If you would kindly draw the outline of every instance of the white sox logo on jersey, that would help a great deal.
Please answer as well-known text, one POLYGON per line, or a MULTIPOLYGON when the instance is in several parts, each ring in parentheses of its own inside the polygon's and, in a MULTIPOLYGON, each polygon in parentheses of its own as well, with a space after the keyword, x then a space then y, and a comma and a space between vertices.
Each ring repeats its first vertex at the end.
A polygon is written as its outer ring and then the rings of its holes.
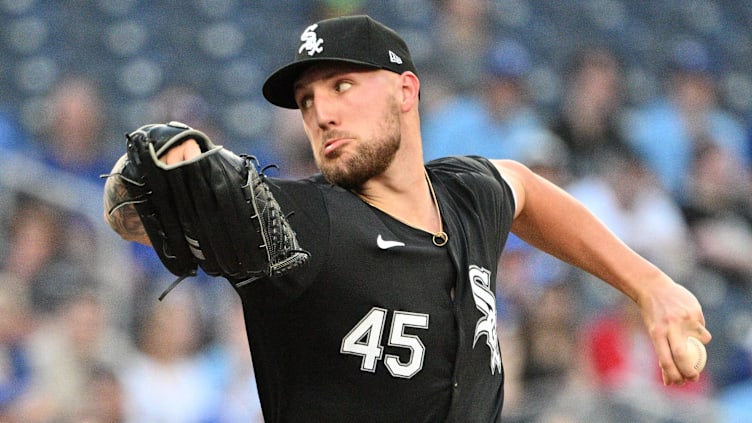
POLYGON ((501 358, 498 340, 497 327, 497 318, 495 294, 490 289, 490 283, 491 271, 471 264, 469 268, 469 275, 474 299, 476 307, 483 315, 477 322, 474 337, 473 348, 482 335, 486 335, 486 345, 489 347, 491 355, 490 362, 491 373, 501 372, 501 358))
POLYGON ((301 35, 300 39, 302 42, 301 46, 299 47, 298 54, 300 54, 305 50, 307 50, 309 56, 312 56, 317 53, 321 53, 323 51, 323 47, 320 46, 324 41, 318 37, 315 31, 319 25, 313 24, 307 28, 301 35))

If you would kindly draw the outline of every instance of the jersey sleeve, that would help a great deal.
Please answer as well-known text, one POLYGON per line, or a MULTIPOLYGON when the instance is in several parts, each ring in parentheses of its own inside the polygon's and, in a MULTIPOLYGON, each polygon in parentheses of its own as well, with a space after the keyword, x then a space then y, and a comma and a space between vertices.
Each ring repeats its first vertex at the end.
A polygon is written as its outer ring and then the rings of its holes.
POLYGON ((428 163, 429 166, 434 166, 438 169, 456 173, 479 173, 486 176, 491 177, 499 183, 504 189, 509 191, 510 197, 506 200, 511 201, 511 210, 514 212, 516 205, 516 200, 517 196, 512 187, 500 173, 494 164, 486 158, 479 156, 468 155, 470 156, 452 156, 434 160, 428 163))
POLYGON ((477 216, 488 231, 493 232, 498 243, 493 245, 504 246, 514 218, 516 204, 515 195, 511 186, 503 177, 493 163, 484 157, 476 156, 450 156, 429 162, 426 166, 434 172, 444 173, 449 188, 458 204, 458 208, 465 208, 467 213, 477 216))

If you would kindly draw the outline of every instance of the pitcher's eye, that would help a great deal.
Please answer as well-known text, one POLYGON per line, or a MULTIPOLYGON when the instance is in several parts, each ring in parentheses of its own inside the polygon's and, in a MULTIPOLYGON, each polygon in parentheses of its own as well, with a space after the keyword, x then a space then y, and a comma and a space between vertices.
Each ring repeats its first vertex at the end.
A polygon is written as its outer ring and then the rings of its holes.
POLYGON ((351 88, 353 84, 351 82, 347 81, 340 81, 336 84, 335 88, 337 92, 342 92, 346 91, 351 88))
POLYGON ((306 109, 310 108, 313 104, 313 100, 311 96, 306 96, 301 98, 298 102, 298 107, 301 109, 306 109))

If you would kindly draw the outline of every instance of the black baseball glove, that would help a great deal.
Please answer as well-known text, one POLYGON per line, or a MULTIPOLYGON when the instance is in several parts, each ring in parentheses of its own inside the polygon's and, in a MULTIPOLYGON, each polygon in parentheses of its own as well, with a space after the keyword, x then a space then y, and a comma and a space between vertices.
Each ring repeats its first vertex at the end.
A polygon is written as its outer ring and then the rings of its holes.
POLYGON ((280 276, 307 262, 310 254, 300 248, 294 232, 270 190, 263 171, 259 171, 256 159, 251 156, 239 156, 220 146, 214 145, 205 134, 178 122, 146 125, 127 135, 127 159, 119 176, 123 181, 155 251, 166 268, 179 278, 161 295, 160 299, 185 277, 196 275, 198 266, 211 276, 222 276, 238 287, 267 276, 280 276), (164 153, 188 139, 194 139, 202 152, 197 158, 169 165, 158 160, 164 153))

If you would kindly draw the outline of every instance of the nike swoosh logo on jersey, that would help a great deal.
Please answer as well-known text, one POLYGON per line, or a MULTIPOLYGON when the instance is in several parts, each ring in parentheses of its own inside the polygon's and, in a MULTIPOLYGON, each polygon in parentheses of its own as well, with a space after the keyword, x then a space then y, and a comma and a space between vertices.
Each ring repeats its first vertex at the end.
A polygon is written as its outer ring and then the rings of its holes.
POLYGON ((377 244, 380 249, 384 250, 389 249, 395 247, 405 246, 406 245, 402 242, 398 241, 384 240, 381 235, 380 233, 377 238, 377 244))

